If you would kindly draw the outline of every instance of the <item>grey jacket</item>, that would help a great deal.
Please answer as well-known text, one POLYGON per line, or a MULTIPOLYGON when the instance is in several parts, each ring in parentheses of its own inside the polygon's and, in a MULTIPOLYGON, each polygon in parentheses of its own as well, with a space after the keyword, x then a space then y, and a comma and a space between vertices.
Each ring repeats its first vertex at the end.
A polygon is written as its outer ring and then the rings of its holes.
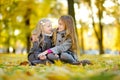
MULTIPOLYGON (((42 36, 44 36, 44 40, 43 43, 40 44, 39 41, 38 41, 33 42, 33 45, 29 52, 28 56, 28 60, 29 62, 33 62, 34 60, 39 60, 38 56, 39 54, 40 53, 52 47, 53 47, 52 44, 52 36, 44 35, 42 36)), ((42 35, 40 35, 39 38, 39 40, 41 39, 42 35)), ((36 63, 35 61, 34 63, 36 63)), ((38 62, 39 62, 40 61, 38 61, 38 62)))
POLYGON ((57 54, 67 51, 71 48, 72 44, 72 42, 70 38, 69 38, 65 40, 64 41, 65 37, 65 31, 61 31, 63 32, 57 32, 57 34, 56 38, 57 36, 56 40, 57 38, 55 45, 56 43, 55 47, 49 49, 52 50, 52 52, 57 54))
MULTIPOLYGON (((44 40, 43 45, 39 44, 39 42, 38 41, 34 42, 33 41, 33 46, 30 50, 29 53, 39 53, 44 51, 52 47, 52 36, 48 36, 44 35, 44 40)), ((38 38, 41 39, 41 37, 38 38)))

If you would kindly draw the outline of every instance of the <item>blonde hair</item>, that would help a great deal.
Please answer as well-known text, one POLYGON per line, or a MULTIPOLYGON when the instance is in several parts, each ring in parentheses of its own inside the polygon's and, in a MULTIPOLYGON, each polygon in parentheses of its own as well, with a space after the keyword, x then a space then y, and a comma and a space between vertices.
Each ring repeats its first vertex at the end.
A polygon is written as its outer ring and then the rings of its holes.
POLYGON ((46 22, 52 22, 48 19, 44 18, 42 19, 37 23, 36 28, 32 31, 32 35, 34 35, 36 39, 34 40, 39 40, 39 45, 40 44, 43 42, 44 38, 44 36, 42 36, 43 30, 44 25, 45 27, 46 22), (39 38, 40 38, 41 39, 39 39, 39 38))
MULTIPOLYGON (((61 21, 65 24, 66 33, 65 36, 65 40, 69 38, 73 41, 72 42, 71 50, 75 52, 73 53, 77 53, 78 46, 77 45, 77 41, 75 28, 75 24, 73 19, 72 16, 68 15, 64 15, 60 17, 58 21, 62 20, 61 21)), ((56 37, 53 38, 55 38, 54 41, 55 43, 56 41, 56 37)), ((56 36, 56 33, 53 35, 56 36)))

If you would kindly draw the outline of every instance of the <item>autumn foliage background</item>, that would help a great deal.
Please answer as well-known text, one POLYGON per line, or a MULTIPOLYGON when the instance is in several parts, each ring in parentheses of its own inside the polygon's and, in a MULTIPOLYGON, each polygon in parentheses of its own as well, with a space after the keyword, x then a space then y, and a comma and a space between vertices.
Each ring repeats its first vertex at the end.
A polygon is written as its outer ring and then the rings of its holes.
POLYGON ((0 0, 0 80, 16 80, 20 79, 25 80, 31 79, 29 80, 62 80, 60 79, 67 80, 79 80, 83 79, 98 80, 119 80, 120 78, 120 43, 119 45, 120 39, 120 0, 0 0), (79 56, 79 60, 85 59, 89 59, 93 64, 94 65, 88 65, 84 66, 80 65, 77 66, 68 64, 64 64, 58 61, 56 64, 51 65, 49 64, 45 65, 29 66, 28 63, 21 64, 21 62, 27 62, 27 54, 30 48, 30 39, 31 31, 35 28, 37 23, 40 19, 45 17, 50 19, 52 22, 53 28, 57 28, 57 22, 58 18, 62 15, 68 15, 66 14, 72 15, 74 19, 76 24, 75 30, 76 29, 79 47, 78 56, 79 56))

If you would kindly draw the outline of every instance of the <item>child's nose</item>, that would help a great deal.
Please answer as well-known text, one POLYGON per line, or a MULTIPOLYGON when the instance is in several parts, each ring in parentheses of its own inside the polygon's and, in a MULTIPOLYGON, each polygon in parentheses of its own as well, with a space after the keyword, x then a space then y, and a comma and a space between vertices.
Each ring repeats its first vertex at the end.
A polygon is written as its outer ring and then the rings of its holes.
POLYGON ((53 32, 54 30, 52 27, 51 31, 53 32))

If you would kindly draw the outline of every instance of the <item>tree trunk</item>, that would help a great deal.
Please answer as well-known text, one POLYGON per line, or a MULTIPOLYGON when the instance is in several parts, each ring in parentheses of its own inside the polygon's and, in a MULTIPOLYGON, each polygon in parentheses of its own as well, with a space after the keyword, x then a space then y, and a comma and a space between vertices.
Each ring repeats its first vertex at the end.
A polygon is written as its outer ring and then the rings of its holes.
POLYGON ((103 7, 101 2, 97 2, 98 4, 97 5, 98 9, 98 13, 99 23, 99 32, 97 32, 95 28, 95 24, 94 20, 92 7, 91 2, 91 0, 89 1, 90 3, 89 4, 91 11, 92 22, 93 28, 95 32, 96 37, 98 41, 99 50, 99 54, 104 54, 103 47, 103 43, 102 45, 103 39, 103 26, 101 22, 102 17, 103 7))
POLYGON ((75 17, 74 6, 74 1, 72 0, 68 0, 68 14, 72 16, 74 19, 75 21, 75 17))
POLYGON ((8 19, 4 19, 6 20, 3 20, 3 22, 5 25, 5 26, 8 30, 8 36, 6 44, 6 49, 7 47, 6 51, 7 53, 11 53, 9 52, 10 42, 10 33, 9 35, 10 31, 9 33, 10 29, 8 23, 9 22, 8 19))
MULTIPOLYGON (((25 20, 25 23, 26 27, 30 27, 30 19, 31 9, 28 8, 26 12, 26 15, 24 16, 25 20)), ((30 48, 30 35, 29 31, 28 31, 26 35, 27 35, 26 40, 27 38, 27 44, 26 42, 27 46, 27 54, 29 52, 30 48)), ((27 29, 29 30, 29 28, 27 29)))
POLYGON ((82 30, 84 30, 82 26, 81 28, 81 44, 82 54, 84 54, 84 38, 83 33, 84 31, 82 30))
POLYGON ((27 35, 27 53, 29 53, 30 47, 30 35, 27 35))
MULTIPOLYGON (((76 26, 75 12, 74 9, 74 0, 69 0, 67 1, 68 3, 68 14, 72 16, 74 20, 76 26)), ((76 32, 77 30, 77 28, 75 27, 76 32)))
MULTIPOLYGON (((27 42, 27 54, 29 52, 30 48, 30 35, 31 34, 27 33, 27 38, 26 36, 27 42)), ((25 22, 26 26, 29 27, 30 25, 30 19, 27 19, 25 22)))
POLYGON ((103 46, 102 41, 103 43, 103 26, 101 22, 103 9, 102 3, 100 2, 98 7, 98 11, 99 21, 100 33, 99 44, 100 54, 104 54, 103 46))

